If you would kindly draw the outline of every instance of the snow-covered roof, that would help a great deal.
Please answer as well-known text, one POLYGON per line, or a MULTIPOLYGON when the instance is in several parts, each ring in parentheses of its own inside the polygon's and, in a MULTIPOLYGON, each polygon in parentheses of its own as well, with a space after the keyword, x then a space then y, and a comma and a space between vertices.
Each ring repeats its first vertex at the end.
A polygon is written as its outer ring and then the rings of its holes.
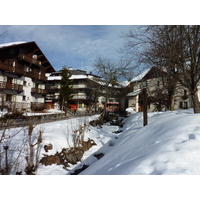
POLYGON ((21 44, 26 43, 28 42, 23 41, 20 41, 16 42, 12 42, 8 43, 0 44, 0 48, 11 46, 21 44))
MULTIPOLYGON (((77 79, 88 79, 88 76, 86 75, 73 75, 69 78, 72 80, 77 79)), ((48 76, 48 80, 61 80, 62 78, 62 76, 48 76)))
POLYGON ((123 81, 118 83, 123 87, 124 87, 128 86, 130 82, 128 81, 123 81))
POLYGON ((143 79, 146 74, 151 70, 149 69, 146 70, 131 80, 130 83, 135 82, 137 82, 143 79))
POLYGON ((141 93, 141 89, 140 89, 138 90, 137 90, 133 92, 127 94, 127 96, 132 97, 133 97, 141 93))

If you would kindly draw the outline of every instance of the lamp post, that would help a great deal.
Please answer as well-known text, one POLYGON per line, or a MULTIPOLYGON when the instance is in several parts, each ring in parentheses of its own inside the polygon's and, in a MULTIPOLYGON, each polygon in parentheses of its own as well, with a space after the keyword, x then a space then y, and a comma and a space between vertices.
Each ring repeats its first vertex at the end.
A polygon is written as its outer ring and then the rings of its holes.
POLYGON ((143 103, 143 124, 145 127, 148 123, 147 110, 147 82, 146 81, 142 81, 142 89, 143 103))

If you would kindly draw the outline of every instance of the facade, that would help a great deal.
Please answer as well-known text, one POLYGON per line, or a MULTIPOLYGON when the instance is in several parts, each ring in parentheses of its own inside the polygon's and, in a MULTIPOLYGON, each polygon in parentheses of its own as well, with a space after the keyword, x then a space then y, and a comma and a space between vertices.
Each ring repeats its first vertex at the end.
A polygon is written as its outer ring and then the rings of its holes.
MULTIPOLYGON (((87 72, 82 70, 73 70, 72 68, 68 68, 71 75, 70 79, 72 80, 73 96, 67 103, 68 107, 71 111, 84 112, 100 111, 104 109, 105 103, 106 98, 105 97, 106 91, 104 87, 104 83, 99 76, 87 72)), ((46 101, 45 99, 46 107, 49 109, 60 109, 59 104, 61 100, 60 99, 59 95, 61 76, 61 71, 57 71, 59 72, 54 72, 48 75, 48 82, 46 86, 47 92, 46 101)), ((114 98, 109 98, 107 104, 107 111, 112 111, 119 110, 119 108, 120 104, 118 99, 114 98)))
POLYGON ((46 108, 44 102, 47 92, 45 88, 45 84, 47 81, 46 73, 50 73, 55 71, 53 67, 35 42, 21 42, 9 43, 0 45, 0 110, 11 110, 15 109, 25 111, 40 111, 46 108))
MULTIPOLYGON (((73 80, 72 86, 73 90, 73 97, 67 102, 68 106, 71 111, 77 111, 81 112, 90 111, 94 110, 97 102, 95 94, 94 89, 98 87, 98 83, 93 80, 101 78, 91 73, 87 75, 86 71, 80 70, 74 70, 71 68, 69 68, 69 73, 71 73, 70 81, 71 80, 73 80)), ((46 97, 46 101, 45 101, 47 109, 60 109, 59 107, 60 99, 59 94, 61 78, 61 71, 57 71, 59 72, 54 72, 49 75, 48 78, 48 82, 46 86, 48 93, 46 97)))
MULTIPOLYGON (((137 112, 141 112, 143 107, 142 103, 143 99, 142 92, 142 82, 145 81, 147 86, 148 100, 148 111, 154 111, 166 109, 164 106, 158 107, 162 104, 163 105, 166 103, 162 101, 167 101, 168 97, 163 95, 164 88, 163 84, 166 77, 166 73, 165 72, 161 72, 158 68, 154 67, 152 67, 152 68, 145 71, 137 77, 133 78, 129 85, 130 88, 132 88, 132 91, 127 94, 128 100, 128 107, 134 108, 133 109, 137 112), (160 97, 162 98, 158 99, 159 94, 159 92, 161 92, 160 97), (152 100, 156 98, 157 95, 157 103, 155 100, 154 101, 152 100)), ((191 99, 191 97, 187 88, 185 88, 179 84, 177 84, 176 87, 176 92, 174 98, 174 109, 184 109, 191 108, 193 107, 191 99)))

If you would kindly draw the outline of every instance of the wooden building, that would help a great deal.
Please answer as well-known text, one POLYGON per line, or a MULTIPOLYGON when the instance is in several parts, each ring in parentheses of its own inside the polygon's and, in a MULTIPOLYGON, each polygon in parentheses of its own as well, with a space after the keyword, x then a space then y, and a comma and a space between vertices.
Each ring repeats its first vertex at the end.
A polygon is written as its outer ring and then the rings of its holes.
POLYGON ((41 110, 45 109, 45 102, 44 102, 47 92, 45 89, 45 84, 47 81, 46 73, 50 73, 55 71, 54 69, 44 54, 38 46, 34 41, 30 42, 18 42, 3 44, 0 45, 0 110, 11 110, 16 109, 26 111, 34 111, 41 110))

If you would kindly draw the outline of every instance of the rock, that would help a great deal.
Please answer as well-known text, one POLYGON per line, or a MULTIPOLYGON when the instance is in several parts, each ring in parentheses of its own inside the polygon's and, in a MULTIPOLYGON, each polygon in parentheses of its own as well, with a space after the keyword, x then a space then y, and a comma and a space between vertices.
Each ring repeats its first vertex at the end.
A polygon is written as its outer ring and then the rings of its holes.
POLYGON ((53 149, 53 145, 51 144, 46 145, 44 146, 45 152, 48 152, 48 150, 52 150, 53 149))
POLYGON ((59 154, 57 153, 54 155, 47 156, 49 155, 47 155, 40 160, 40 163, 46 166, 49 165, 56 164, 60 165, 58 164, 61 164, 61 160, 59 154))

